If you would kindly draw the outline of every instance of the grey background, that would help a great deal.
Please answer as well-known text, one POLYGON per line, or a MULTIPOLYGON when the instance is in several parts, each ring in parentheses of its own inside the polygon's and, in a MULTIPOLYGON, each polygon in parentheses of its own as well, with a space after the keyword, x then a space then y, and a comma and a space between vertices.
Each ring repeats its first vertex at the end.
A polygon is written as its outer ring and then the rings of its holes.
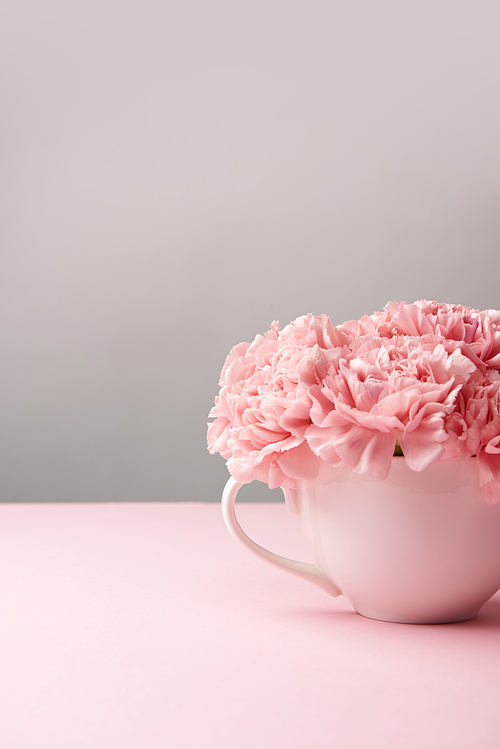
MULTIPOLYGON (((274 318, 285 324, 304 312, 327 313, 335 323, 380 309, 389 299, 412 301, 421 298, 498 308, 500 213, 500 13, 497 2, 255 2, 43 2, 19 2, 0 8, 1 149, 0 258, 1 347, 0 496, 2 501, 107 501, 218 500, 228 473, 222 459, 205 451, 206 420, 229 347, 266 330, 274 318)), ((268 495, 253 484, 244 490, 243 499, 260 499, 268 495)))

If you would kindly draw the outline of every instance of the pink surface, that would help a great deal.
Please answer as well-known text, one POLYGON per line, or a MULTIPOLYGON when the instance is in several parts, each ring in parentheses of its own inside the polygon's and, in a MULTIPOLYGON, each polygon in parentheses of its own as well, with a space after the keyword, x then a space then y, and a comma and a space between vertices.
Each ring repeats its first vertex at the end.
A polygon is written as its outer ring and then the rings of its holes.
MULTIPOLYGON (((239 547, 224 528, 219 505, 193 503, 0 505, 0 745, 6 749, 180 749, 184 747, 293 748, 352 747, 459 748, 475 746, 497 749, 500 744, 498 710, 500 662, 500 595, 490 600, 474 621, 450 625, 397 625, 368 620, 354 613, 344 598, 332 599, 313 586, 260 562, 239 547)), ((242 525, 252 537, 276 551, 308 561, 297 520, 286 513, 283 505, 241 505, 236 510, 242 525)))

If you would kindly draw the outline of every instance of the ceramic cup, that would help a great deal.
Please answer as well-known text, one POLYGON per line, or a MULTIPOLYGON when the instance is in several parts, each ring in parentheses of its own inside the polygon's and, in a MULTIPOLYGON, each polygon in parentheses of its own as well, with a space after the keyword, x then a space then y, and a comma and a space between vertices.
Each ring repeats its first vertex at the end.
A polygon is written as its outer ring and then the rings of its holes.
POLYGON ((288 510, 299 517, 316 562, 311 564, 288 559, 261 547, 249 538, 238 523, 235 513, 235 498, 241 485, 230 477, 222 497, 223 516, 230 533, 243 545, 269 562, 313 583, 332 596, 344 595, 360 615, 378 620, 409 623, 448 623, 471 619, 500 587, 500 505, 487 506, 483 490, 479 486, 475 458, 463 464, 455 461, 432 465, 420 473, 410 471, 403 457, 394 457, 388 479, 380 480, 324 465, 318 478, 312 481, 297 481, 295 489, 283 489, 288 510))

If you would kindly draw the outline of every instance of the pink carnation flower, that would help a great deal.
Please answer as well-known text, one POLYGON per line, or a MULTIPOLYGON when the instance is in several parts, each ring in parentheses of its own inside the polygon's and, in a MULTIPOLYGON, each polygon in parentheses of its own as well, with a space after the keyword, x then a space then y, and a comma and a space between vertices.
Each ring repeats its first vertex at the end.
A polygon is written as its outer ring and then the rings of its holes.
POLYGON ((445 418, 445 428, 449 435, 447 446, 447 459, 477 457, 477 461, 480 485, 484 487, 488 504, 500 503, 500 374, 496 369, 488 368, 485 373, 477 370, 459 392, 453 413, 445 418))
POLYGON ((282 330, 276 321, 264 336, 257 336, 252 344, 243 343, 233 348, 225 363, 220 379, 221 391, 209 415, 217 420, 208 429, 208 446, 211 453, 219 452, 226 458, 229 471, 241 484, 257 479, 269 484, 270 488, 281 486, 294 486, 294 479, 312 479, 319 473, 320 461, 311 450, 305 439, 305 432, 311 423, 309 385, 321 382, 328 368, 348 341, 344 334, 335 329, 326 315, 319 317, 308 315, 299 318, 282 330))
POLYGON ((421 300, 412 304, 391 302, 384 307, 384 311, 369 316, 365 316, 358 321, 348 321, 339 326, 340 330, 353 337, 358 337, 369 334, 390 338, 403 335, 414 336, 434 335, 442 337, 460 347, 464 354, 470 358, 479 366, 483 363, 491 367, 500 368, 500 312, 495 310, 479 311, 466 306, 445 304, 421 300))
POLYGON ((412 470, 421 471, 444 454, 443 444, 448 436, 444 428, 444 417, 453 411, 455 399, 459 390, 475 369, 475 365, 458 350, 448 354, 441 337, 429 334, 421 338, 402 336, 387 339, 366 335, 352 343, 350 355, 329 370, 324 385, 311 388, 311 394, 314 404, 311 411, 313 424, 306 432, 307 439, 314 452, 328 464, 384 479, 389 472, 397 440, 401 446, 407 463, 412 470))

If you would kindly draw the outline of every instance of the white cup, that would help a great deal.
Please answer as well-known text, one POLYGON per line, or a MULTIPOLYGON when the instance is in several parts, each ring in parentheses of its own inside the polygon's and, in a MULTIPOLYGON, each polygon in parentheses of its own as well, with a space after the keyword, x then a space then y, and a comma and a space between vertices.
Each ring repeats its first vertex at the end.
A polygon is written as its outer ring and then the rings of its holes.
POLYGON ((298 515, 316 562, 312 564, 287 559, 259 546, 244 533, 235 515, 235 498, 241 485, 232 478, 227 482, 222 499, 223 516, 230 533, 243 545, 269 562, 312 582, 334 597, 343 594, 360 615, 379 620, 410 623, 444 623, 472 619, 488 599, 500 589, 500 505, 487 505, 484 493, 479 485, 475 458, 463 463, 455 461, 432 465, 420 473, 410 471, 403 457, 394 457, 388 479, 380 480, 324 464, 317 480, 297 481, 295 489, 283 489, 289 511, 298 515))

